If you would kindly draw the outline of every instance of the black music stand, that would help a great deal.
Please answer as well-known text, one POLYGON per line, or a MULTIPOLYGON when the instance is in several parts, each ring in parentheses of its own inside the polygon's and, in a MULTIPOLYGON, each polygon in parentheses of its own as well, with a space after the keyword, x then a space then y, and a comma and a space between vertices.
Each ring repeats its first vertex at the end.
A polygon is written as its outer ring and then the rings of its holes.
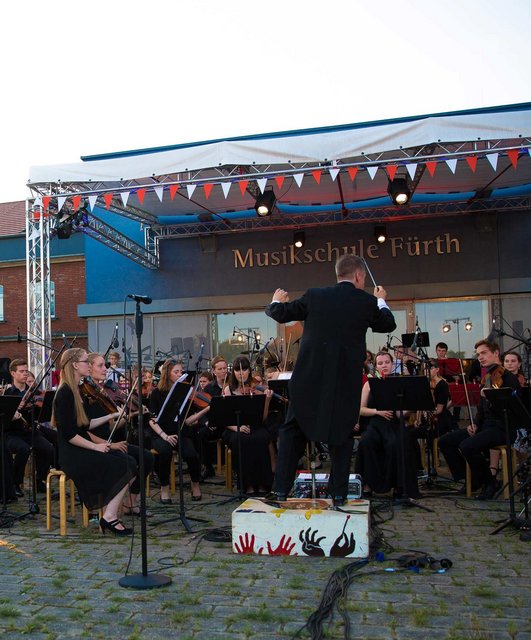
POLYGON ((2 510, 0 514, 1 518, 0 527, 9 525, 21 516, 7 511, 7 502, 5 480, 7 474, 7 470, 3 468, 5 460, 5 426, 12 421, 14 415, 18 409, 21 398, 18 396, 10 396, 2 395, 0 399, 0 465, 2 465, 2 510))
POLYGON ((518 529, 529 526, 529 518, 518 518, 516 515, 514 497, 518 491, 514 491, 513 472, 511 449, 513 440, 510 429, 513 428, 513 432, 518 428, 531 430, 531 417, 518 396, 515 390, 509 387, 503 387, 498 389, 483 389, 485 396, 497 413, 503 417, 507 447, 508 451, 507 457, 510 510, 509 518, 491 532, 492 535, 497 534, 507 526, 512 525, 518 529))
POLYGON ((210 420, 218 426, 225 427, 236 424, 237 430, 238 470, 239 490, 237 498, 232 498, 228 501, 236 499, 242 501, 246 496, 243 490, 243 482, 241 442, 241 435, 240 430, 242 425, 262 424, 265 405, 266 396, 262 394, 245 396, 236 395, 213 397, 210 406, 210 420))
POLYGON ((435 407, 428 379, 424 376, 391 376, 384 379, 370 378, 369 383, 372 396, 377 410, 391 410, 399 412, 399 453, 400 457, 398 464, 400 470, 402 485, 402 491, 405 496, 399 500, 397 504, 406 504, 418 507, 431 512, 433 511, 411 498, 407 495, 405 457, 405 428, 404 413, 406 409, 412 411, 433 411, 435 407))
MULTIPOLYGON (((178 458, 179 492, 179 519, 188 533, 192 533, 192 528, 188 520, 193 520, 197 522, 206 522, 206 520, 198 518, 192 517, 187 518, 185 511, 184 498, 183 464, 182 453, 182 430, 183 424, 181 419, 185 412, 185 408, 194 389, 194 387, 188 383, 181 380, 184 376, 175 382, 169 392, 157 417, 158 424, 168 424, 174 421, 177 426, 178 444, 177 442, 178 458)), ((163 522, 168 522, 172 520, 166 520, 163 522)))
POLYGON ((415 340, 416 335, 416 347, 420 348, 424 348, 430 346, 429 333, 427 332, 415 332, 409 333, 401 334, 402 343, 403 347, 411 348, 415 340))

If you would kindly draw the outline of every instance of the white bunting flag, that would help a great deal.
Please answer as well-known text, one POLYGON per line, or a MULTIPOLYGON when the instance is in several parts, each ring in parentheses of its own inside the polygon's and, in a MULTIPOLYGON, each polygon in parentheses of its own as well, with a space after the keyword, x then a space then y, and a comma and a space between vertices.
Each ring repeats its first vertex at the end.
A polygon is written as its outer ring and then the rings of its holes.
POLYGON ((366 168, 372 180, 374 180, 374 178, 378 170, 378 166, 370 166, 366 168))
POLYGON ((88 196, 90 211, 93 212, 98 196, 96 195, 92 195, 88 196))
POLYGON ((225 182, 222 182, 221 185, 222 189, 225 199, 226 199, 230 190, 232 183, 229 181, 225 182))
POLYGON ((160 202, 164 201, 163 200, 163 196, 164 188, 161 184, 160 186, 156 186, 155 185, 154 190, 160 202))
POLYGON ((337 167, 331 167, 329 170, 330 175, 333 181, 335 181, 336 178, 340 171, 337 167))
POLYGON ((457 163, 457 159, 448 159, 445 161, 450 170, 453 174, 455 174, 457 163))
POLYGON ((267 178, 262 178, 257 180, 257 183, 261 193, 263 194, 266 186, 267 184, 267 178))
POLYGON ((120 192, 120 196, 124 207, 127 207, 127 204, 130 194, 129 190, 128 192, 120 192))
POLYGON ((413 163, 409 163, 405 165, 409 175, 412 181, 415 179, 417 164, 413 163))
POLYGON ((189 200, 190 199, 191 199, 193 194, 195 190, 197 185, 195 184, 189 184, 187 185, 186 186, 189 200))
POLYGON ((304 177, 304 173, 300 173, 298 174, 294 174, 293 177, 299 188, 300 188, 304 177))
POLYGON ((60 212, 67 198, 67 196, 58 196, 57 199, 58 208, 58 212, 60 212))
POLYGON ((494 171, 496 171, 499 154, 498 153, 494 153, 492 154, 487 154, 486 157, 487 159, 491 165, 494 171))
POLYGON ((42 207, 42 197, 41 195, 37 195, 34 201, 34 207, 42 207))

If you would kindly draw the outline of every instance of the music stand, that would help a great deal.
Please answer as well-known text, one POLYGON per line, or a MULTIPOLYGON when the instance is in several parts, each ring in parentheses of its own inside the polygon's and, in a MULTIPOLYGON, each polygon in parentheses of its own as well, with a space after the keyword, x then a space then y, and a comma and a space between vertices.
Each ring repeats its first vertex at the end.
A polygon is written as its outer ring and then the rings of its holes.
POLYGON ((192 533, 192 528, 188 520, 193 520, 197 522, 206 522, 206 520, 193 517, 187 518, 184 505, 184 489, 183 470, 182 447, 182 427, 181 416, 185 413, 185 408, 194 389, 192 385, 184 381, 187 374, 183 374, 173 385, 169 392, 157 417, 157 422, 161 425, 175 422, 177 426, 178 444, 177 442, 178 458, 179 492, 179 519, 185 528, 187 532, 192 533))
POLYGON ((6 522, 1 522, 0 526, 4 526, 19 518, 19 516, 7 511, 7 504, 5 478, 7 474, 7 470, 3 468, 5 460, 5 426, 12 421, 14 415, 18 409, 21 398, 18 396, 10 396, 2 395, 0 399, 0 463, 2 466, 2 510, 0 514, 2 518, 6 518, 6 522))
POLYGON ((53 405, 53 401, 55 396, 55 390, 51 390, 49 391, 45 391, 45 393, 41 407, 37 419, 37 423, 41 424, 45 422, 50 422, 52 414, 53 405))
POLYGON ((432 510, 419 503, 407 495, 405 459, 405 431, 404 410, 419 411, 433 411, 435 407, 428 379, 424 376, 392 376, 384 379, 370 378, 369 383, 372 396, 377 410, 391 410, 399 412, 399 445, 400 453, 399 468, 401 472, 402 488, 405 498, 400 499, 398 504, 406 504, 416 506, 432 513, 432 510))
POLYGON ((498 533, 511 523, 518 529, 528 525, 529 523, 528 519, 517 518, 515 508, 515 502, 514 497, 517 492, 514 491, 512 459, 511 452, 512 441, 515 439, 511 437, 510 428, 512 427, 514 432, 518 428, 531 430, 531 417, 513 388, 507 387, 503 387, 498 389, 483 389, 486 398, 498 414, 503 416, 506 440, 508 451, 507 457, 510 510, 509 518, 490 533, 493 535, 498 533))
POLYGON ((412 347, 416 335, 416 346, 420 348, 421 347, 426 347, 430 346, 429 333, 427 332, 415 332, 409 333, 401 334, 402 343, 403 347, 410 348, 412 347))
POLYGON ((239 490, 237 499, 242 500, 246 497, 243 490, 243 473, 240 430, 242 425, 250 425, 252 430, 252 424, 262 424, 265 405, 266 396, 262 394, 245 396, 236 395, 212 397, 210 407, 210 420, 219 427, 226 427, 236 424, 237 430, 237 435, 239 490))

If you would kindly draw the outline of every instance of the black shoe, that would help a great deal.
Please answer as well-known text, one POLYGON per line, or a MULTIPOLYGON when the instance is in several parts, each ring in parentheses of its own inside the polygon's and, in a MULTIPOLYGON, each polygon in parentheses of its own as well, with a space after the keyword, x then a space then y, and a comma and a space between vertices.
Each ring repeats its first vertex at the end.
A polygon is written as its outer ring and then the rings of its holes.
POLYGON ((279 493, 274 491, 273 491, 266 493, 263 497, 264 500, 274 502, 282 502, 286 501, 287 497, 286 494, 279 493))
POLYGON ((24 497, 24 493, 20 485, 15 485, 15 493, 16 497, 20 497, 18 498, 24 497))
POLYGON ((105 536, 106 529, 110 531, 115 535, 122 536, 131 535, 133 531, 131 528, 124 527, 123 529, 118 529, 117 526, 119 524, 124 524, 118 519, 108 522, 104 518, 100 518, 99 525, 101 533, 105 536))
POLYGON ((493 499, 496 493, 497 489, 497 485, 496 481, 483 485, 481 492, 476 497, 477 500, 489 500, 493 499))
POLYGON ((164 498, 160 498, 160 503, 164 505, 167 505, 172 504, 172 500, 171 497, 166 499, 164 498))
POLYGON ((335 496, 333 499, 333 506, 336 507, 340 507, 344 506, 347 502, 347 498, 346 498, 339 496, 335 496))
POLYGON ((192 495, 191 498, 192 501, 197 502, 202 500, 202 496, 201 494, 199 495, 192 495))

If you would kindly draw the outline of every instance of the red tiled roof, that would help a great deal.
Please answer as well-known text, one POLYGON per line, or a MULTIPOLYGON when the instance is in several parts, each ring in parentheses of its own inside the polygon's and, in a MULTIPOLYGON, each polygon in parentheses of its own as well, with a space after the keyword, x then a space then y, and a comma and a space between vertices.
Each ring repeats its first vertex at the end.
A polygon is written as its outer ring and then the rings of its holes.
POLYGON ((17 202, 0 203, 0 236, 12 235, 26 232, 25 231, 25 211, 26 205, 25 201, 15 201, 17 202))

